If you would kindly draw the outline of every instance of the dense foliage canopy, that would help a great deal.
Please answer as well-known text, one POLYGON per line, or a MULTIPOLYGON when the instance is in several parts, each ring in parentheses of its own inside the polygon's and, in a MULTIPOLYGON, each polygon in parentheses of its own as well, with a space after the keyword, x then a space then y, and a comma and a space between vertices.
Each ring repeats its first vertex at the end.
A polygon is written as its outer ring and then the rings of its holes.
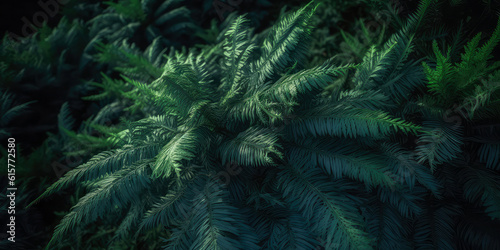
MULTIPOLYGON (((10 125, 37 105, 24 97, 39 89, 52 87, 69 94, 66 99, 37 101, 57 108, 46 142, 20 162, 24 196, 18 199, 26 208, 21 211, 27 214, 61 196, 70 212, 61 212, 50 240, 42 243, 47 248, 89 248, 248 249, 495 249, 500 247, 497 233, 500 228, 500 66, 494 52, 500 38, 500 20, 495 29, 465 36, 464 25, 429 29, 446 6, 440 1, 422 0, 410 14, 392 13, 396 22, 389 28, 384 24, 375 30, 368 29, 361 18, 350 28, 362 26, 356 35, 342 31, 327 39, 330 15, 338 17, 359 4, 367 14, 387 8, 379 1, 354 1, 351 5, 332 0, 282 10, 277 21, 267 29, 258 8, 242 15, 222 15, 224 21, 207 28, 192 16, 188 3, 172 0, 124 0, 78 5, 80 9, 92 9, 95 17, 77 18, 68 13, 55 28, 43 27, 36 35, 21 42, 4 39, 0 47, 1 62, 0 135, 4 138, 17 135, 10 125), (47 187, 42 179, 27 178, 49 176, 52 168, 60 178, 47 187), (341 38, 351 46, 325 45, 341 38), (78 117, 76 110, 87 106, 87 114, 78 117), (37 183, 43 183, 44 191, 33 189, 37 183), (16 95, 26 102, 20 104, 14 102, 16 95), (456 34, 450 37, 447 32, 458 27, 456 34)), ((222 1, 206 1, 214 5, 218 19, 222 1)), ((256 1, 258 6, 269 6, 268 1, 256 1)))

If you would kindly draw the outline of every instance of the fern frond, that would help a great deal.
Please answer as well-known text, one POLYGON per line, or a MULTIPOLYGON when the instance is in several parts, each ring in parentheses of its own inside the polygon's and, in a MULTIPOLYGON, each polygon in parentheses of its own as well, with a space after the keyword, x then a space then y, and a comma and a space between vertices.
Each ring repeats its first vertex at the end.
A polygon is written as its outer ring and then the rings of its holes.
POLYGON ((278 135, 273 131, 269 129, 255 128, 250 128, 240 133, 235 137, 221 143, 217 152, 220 155, 223 165, 229 162, 239 164, 245 166, 253 166, 255 167, 260 166, 275 165, 276 163, 273 159, 273 157, 282 158, 282 153, 280 152, 281 146, 278 142, 278 135))
POLYGON ((56 228, 53 236, 48 246, 62 238, 68 232, 78 224, 87 224, 95 220, 99 217, 104 215, 110 209, 114 206, 123 207, 130 203, 138 202, 138 197, 142 194, 143 190, 149 186, 150 180, 147 174, 151 160, 147 160, 133 164, 129 167, 124 168, 111 175, 110 177, 97 182, 97 188, 80 199, 78 203, 73 207, 71 212, 65 216, 61 222, 56 228))
POLYGON ((339 91, 332 93, 332 99, 336 101, 339 105, 346 106, 350 105, 359 108, 363 109, 376 110, 387 110, 390 106, 389 96, 384 95, 381 91, 361 90, 346 90, 344 91, 339 91))
POLYGON ((313 136, 323 136, 327 135, 353 138, 367 136, 379 138, 390 134, 397 131, 401 131, 407 133, 415 133, 420 130, 420 127, 411 123, 402 120, 398 118, 393 118, 386 112, 378 110, 371 110, 351 107, 342 105, 336 106, 329 103, 324 103, 299 114, 301 118, 293 121, 287 128, 292 135, 303 137, 309 134, 313 136))
POLYGON ((440 183, 433 175, 429 169, 423 165, 417 163, 417 157, 415 152, 407 152, 396 144, 383 144, 382 146, 383 152, 389 157, 389 166, 392 166, 392 171, 394 174, 394 178, 400 182, 400 183, 408 186, 410 190, 417 186, 416 181, 433 193, 434 197, 440 198, 442 197, 441 192, 442 185, 440 183))
POLYGON ((299 97, 312 96, 322 90, 337 78, 345 74, 353 66, 349 65, 338 67, 333 66, 328 62, 326 62, 322 65, 309 69, 300 71, 292 75, 286 75, 281 78, 263 93, 264 97, 286 105, 288 107, 292 107, 296 105, 299 97))
POLYGON ((193 199, 193 205, 188 215, 187 223, 181 226, 180 231, 175 232, 172 238, 167 241, 166 249, 184 249, 188 248, 197 249, 258 249, 258 240, 254 232, 246 225, 244 220, 238 213, 237 209, 227 202, 228 198, 227 190, 221 189, 217 183, 212 180, 207 180, 204 182, 197 182, 198 187, 194 188, 197 190, 193 199), (190 233, 191 230, 198 232, 196 235, 190 233))
POLYGON ((417 217, 413 226, 415 231, 413 235, 414 244, 413 244, 412 248, 419 249, 427 249, 437 247, 440 249, 447 249, 451 250, 457 248, 454 238, 456 224, 453 218, 461 213, 455 204, 449 204, 447 205, 440 205, 426 208, 421 215, 417 217))
POLYGON ((72 130, 74 125, 75 121, 73 117, 71 117, 71 113, 67 102, 65 102, 61 107, 60 112, 58 115, 58 125, 59 129, 72 130))
POLYGON ((267 81, 275 78, 277 74, 281 73, 287 68, 297 63, 301 64, 307 50, 307 43, 308 37, 311 31, 310 20, 312 15, 317 7, 311 2, 297 11, 284 17, 272 28, 264 42, 262 54, 261 58, 253 65, 255 73, 251 80, 253 84, 259 85, 266 84, 267 81))
POLYGON ((14 95, 9 93, 6 91, 1 91, 0 102, 0 127, 3 132, 3 129, 11 120, 25 111, 32 102, 25 103, 18 105, 14 105, 14 95))
MULTIPOLYGON (((325 223, 315 223, 311 224, 311 229, 325 240, 325 248, 330 249, 334 248, 341 249, 371 249, 372 240, 364 230, 364 224, 362 216, 356 213, 357 207, 359 200, 348 193, 348 189, 353 189, 356 187, 344 180, 339 180, 333 181, 322 174, 322 171, 315 169, 310 169, 300 173, 290 167, 283 169, 282 175, 278 178, 279 188, 282 191, 285 198, 292 206, 298 208, 302 215, 309 221, 321 221, 325 223)), ((300 164, 308 164, 305 161, 300 164)))
POLYGON ((136 203, 132 203, 126 215, 121 222, 118 228, 116 229, 115 234, 111 240, 111 242, 126 239, 127 236, 131 234, 132 230, 138 226, 140 222, 145 211, 144 204, 144 202, 134 202, 136 203))
POLYGON ((145 215, 139 226, 138 232, 149 229, 156 227, 154 226, 162 225, 170 227, 180 223, 186 219, 190 213, 192 194, 189 188, 193 187, 193 182, 200 181, 195 179, 196 180, 191 180, 187 183, 183 183, 180 187, 176 187, 175 190, 170 191, 157 202, 153 206, 145 215))
POLYGON ((319 243, 313 233, 310 231, 305 219, 301 215, 294 211, 290 211, 284 208, 271 206, 264 210, 256 210, 254 215, 252 213, 252 227, 256 229, 263 244, 263 248, 292 249, 315 249, 319 247, 319 243))
POLYGON ((193 217, 193 223, 192 227, 195 231, 199 232, 190 248, 197 249, 258 249, 257 242, 257 238, 248 226, 245 226, 245 222, 241 216, 239 216, 238 209, 227 202, 227 191, 223 189, 218 189, 216 182, 209 181, 199 194, 194 198, 193 217))
POLYGON ((186 131, 179 131, 179 133, 162 148, 158 155, 155 163, 153 167, 153 177, 156 178, 162 177, 163 178, 169 178, 174 172, 178 178, 182 171, 183 164, 184 160, 188 162, 195 158, 196 154, 200 151, 200 147, 206 147, 207 133, 204 128, 193 128, 186 131))
POLYGON ((479 156, 481 161, 485 163, 486 163, 486 167, 495 170, 499 170, 500 168, 500 143, 497 142, 489 143, 482 144, 479 149, 479 156))
POLYGON ((424 76, 414 60, 408 60, 408 56, 412 51, 413 34, 408 31, 403 30, 390 38, 385 44, 382 50, 378 53, 373 46, 364 58, 362 63, 356 73, 354 80, 357 89, 363 89, 380 90, 386 95, 393 98, 397 101, 404 99, 408 99, 412 91, 423 85, 424 76))
POLYGON ((426 195, 425 188, 418 187, 411 190, 408 188, 401 188, 397 190, 389 190, 385 188, 378 189, 378 195, 381 202, 388 203, 392 205, 400 214, 406 218, 414 218, 422 213, 422 207, 425 195, 426 195))
POLYGON ((461 147, 463 143, 462 134, 462 130, 460 126, 452 125, 448 123, 436 121, 428 121, 424 122, 423 131, 430 131, 421 135, 417 142, 418 145, 416 149, 418 162, 421 163, 428 162, 431 167, 431 170, 434 170, 436 166, 444 162, 448 162, 457 157, 462 150, 461 147))
POLYGON ((379 202, 376 198, 372 198, 367 207, 367 232, 376 237, 377 241, 377 249, 411 249, 410 244, 411 244, 407 239, 410 234, 410 230, 408 228, 409 220, 403 217, 399 211, 390 204, 379 202))
POLYGON ((309 163, 305 167, 309 168, 314 167, 319 167, 328 174, 338 179, 343 177, 347 177, 361 181, 369 185, 382 186, 394 188, 396 184, 392 178, 386 165, 385 159, 376 154, 360 150, 354 144, 341 140, 314 140, 309 138, 298 141, 291 149, 289 153, 290 157, 289 162, 300 162, 299 158, 305 160, 309 163))
POLYGON ((449 90, 453 74, 457 71, 453 68, 452 64, 449 60, 449 53, 445 56, 441 53, 435 40, 433 43, 433 49, 437 59, 436 66, 435 70, 431 69, 424 61, 423 66, 425 71, 429 82, 428 87, 430 91, 440 94, 446 94, 449 90))
POLYGON ((241 95, 245 90, 247 80, 243 79, 246 72, 245 68, 248 67, 248 61, 252 52, 255 47, 254 45, 249 43, 247 39, 249 30, 247 26, 248 20, 246 20, 244 16, 239 16, 225 33, 226 39, 224 45, 224 54, 225 56, 223 66, 223 71, 228 72, 223 75, 219 88, 225 92, 225 96, 221 99, 221 104, 224 105, 232 98, 237 95, 241 95))
POLYGON ((121 149, 102 152, 93 157, 86 163, 81 165, 70 171, 53 184, 41 195, 26 207, 30 207, 42 199, 58 191, 66 188, 77 183, 97 179, 103 177, 107 174, 113 173, 123 168, 124 165, 128 165, 141 160, 153 158, 157 154, 159 147, 157 143, 150 143, 152 144, 137 146, 135 147, 130 145, 121 149))
POLYGON ((126 1, 121 1, 117 3, 111 2, 113 1, 109 1, 103 2, 106 4, 112 7, 116 13, 120 13, 129 18, 140 20, 144 20, 146 16, 142 9, 141 0, 124 0, 126 1))
POLYGON ((497 222, 486 216, 485 217, 476 215, 471 215, 467 216, 462 216, 462 220, 458 223, 457 227, 457 233, 458 237, 464 239, 464 243, 461 244, 461 246, 470 248, 495 249, 500 247, 500 241, 498 238, 496 233, 500 227, 499 227, 497 222))
POLYGON ((471 167, 467 167, 461 171, 463 171, 462 175, 464 179, 464 197, 471 202, 475 203, 480 202, 486 207, 485 212, 492 218, 496 219, 500 219, 500 178, 491 171, 489 170, 485 170, 475 169, 471 167))

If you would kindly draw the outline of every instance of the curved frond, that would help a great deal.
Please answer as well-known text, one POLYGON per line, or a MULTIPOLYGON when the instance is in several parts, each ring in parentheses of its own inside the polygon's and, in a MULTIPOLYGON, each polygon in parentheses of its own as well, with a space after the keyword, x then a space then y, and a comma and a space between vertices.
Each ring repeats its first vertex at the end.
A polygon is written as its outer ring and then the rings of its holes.
MULTIPOLYGON (((292 206, 298 208, 303 216, 311 223, 311 229, 325 240, 324 247, 327 249, 372 249, 372 240, 364 229, 365 225, 362 216, 356 212, 359 204, 359 199, 349 194, 348 190, 357 188, 344 180, 339 180, 333 181, 325 176, 319 169, 309 169, 302 173, 298 172, 290 167, 283 169, 282 175, 278 179, 279 187, 282 191, 285 198, 292 206)), ((305 161, 300 164, 308 164, 305 161)))
POLYGON ((181 174, 184 163, 182 162, 188 162, 194 159, 197 153, 200 153, 200 147, 206 147, 207 131, 203 128, 193 128, 185 131, 181 131, 164 146, 159 152, 153 167, 153 177, 157 178, 161 177, 166 178, 170 177, 171 174, 175 173, 178 178, 181 174))
POLYGON ((430 131, 421 135, 417 142, 417 146, 416 150, 417 154, 418 163, 428 162, 430 165, 432 170, 434 170, 436 166, 444 162, 450 161, 458 156, 458 154, 462 151, 461 147, 463 143, 461 126, 453 125, 443 122, 429 121, 424 123, 423 131, 430 131))
POLYGON ((80 199, 78 203, 72 208, 71 212, 67 214, 56 228, 53 236, 48 246, 64 237, 64 235, 77 225, 86 224, 93 221, 102 216, 115 206, 122 209, 131 203, 138 203, 140 195, 142 195, 143 190, 147 188, 151 182, 147 173, 151 159, 133 164, 118 171, 113 174, 108 178, 98 181, 92 191, 80 199))
POLYGON ((278 137, 277 133, 270 129, 250 128, 240 133, 234 138, 223 142, 219 147, 217 152, 221 158, 223 166, 227 163, 236 163, 245 166, 263 166, 276 164, 272 157, 282 158, 282 153, 280 152, 281 146, 278 142, 278 137))
POLYGON ((318 5, 314 6, 312 1, 309 4, 295 12, 284 17, 272 28, 264 42, 263 46, 262 57, 254 64, 254 76, 252 76, 252 84, 260 85, 265 84, 268 80, 272 80, 279 74, 284 72, 286 68, 291 67, 296 63, 302 64, 302 59, 304 59, 307 51, 307 41, 311 30, 310 19, 318 5))
POLYGON ((420 130, 420 127, 409 122, 396 118, 391 117, 386 111, 364 109, 340 105, 335 105, 335 103, 325 103, 316 106, 305 111, 300 112, 300 119, 296 119, 286 128, 295 136, 303 137, 309 134, 313 136, 322 136, 327 135, 343 137, 349 137, 353 138, 367 136, 379 138, 388 135, 397 131, 401 131, 407 133, 415 133, 420 130))
POLYGON ((290 162, 300 162, 304 159, 308 164, 303 166, 309 169, 315 167, 319 167, 328 174, 339 179, 345 176, 357 180, 364 182, 368 186, 374 185, 394 188, 396 184, 395 180, 391 178, 391 175, 387 166, 386 160, 378 154, 370 153, 369 151, 359 150, 359 146, 343 140, 321 140, 324 138, 309 138, 298 141, 291 149, 288 155, 290 155, 290 162))
POLYGON ((103 177, 108 174, 113 173, 121 169, 125 166, 144 159, 152 159, 157 153, 160 147, 155 143, 135 147, 130 145, 122 149, 102 152, 91 158, 88 162, 77 167, 71 170, 53 184, 41 195, 27 206, 28 208, 40 200, 58 191, 66 188, 73 184, 96 179, 103 177))
POLYGON ((485 206, 485 212, 492 218, 496 219, 500 219, 500 178, 491 171, 489 170, 483 170, 475 169, 471 167, 468 167, 461 171, 463 171, 462 175, 464 179, 464 197, 471 202, 475 203, 479 202, 485 206))

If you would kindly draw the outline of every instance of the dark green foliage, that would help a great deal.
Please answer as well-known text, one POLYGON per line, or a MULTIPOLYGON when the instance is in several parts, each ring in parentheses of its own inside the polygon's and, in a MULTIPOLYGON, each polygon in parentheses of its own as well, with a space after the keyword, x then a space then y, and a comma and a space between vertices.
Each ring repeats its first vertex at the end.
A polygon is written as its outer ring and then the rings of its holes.
MULTIPOLYGON (((50 233, 44 226, 44 216, 42 211, 38 209, 25 209, 24 207, 32 200, 47 188, 48 184, 46 178, 30 177, 26 178, 22 175, 18 176, 23 178, 16 180, 16 185, 15 214, 8 214, 9 207, 10 199, 9 195, 11 191, 7 190, 7 179, 2 180, 2 185, 0 197, 0 208, 2 212, 0 219, 7 222, 10 216, 16 216, 15 225, 16 223, 16 249, 41 249, 44 247, 43 240, 46 233, 50 233)), ((18 166, 22 166, 25 168, 35 168, 41 164, 47 162, 45 156, 39 153, 35 153, 28 159, 24 158, 20 161, 18 166)), ((12 243, 6 239, 0 242, 0 248, 7 249, 12 247, 12 243)), ((0 160, 7 163, 7 158, 3 156, 0 160)), ((7 151, 2 148, 2 153, 7 151)))
POLYGON ((38 142, 34 142, 30 145, 24 145, 28 148, 39 146, 44 140, 47 132, 57 132, 57 115, 62 104, 67 101, 75 111, 85 113, 86 105, 79 99, 91 90, 83 84, 84 78, 92 75, 95 69, 91 61, 89 38, 84 25, 78 20, 69 21, 63 17, 56 28, 43 27, 37 34, 20 42, 9 41, 6 37, 1 45, 0 55, 9 72, 16 72, 16 74, 1 81, 2 88, 6 88, 15 93, 23 100, 37 100, 36 105, 32 105, 30 111, 23 118, 24 123, 17 123, 17 132, 12 135, 16 137, 25 136, 32 138, 39 138, 38 142))
POLYGON ((104 3, 110 6, 101 14, 89 21, 90 26, 90 35, 104 42, 113 43, 120 43, 127 40, 141 46, 147 45, 156 39, 159 39, 162 46, 167 46, 178 45, 183 34, 186 39, 188 33, 193 31, 196 27, 192 22, 190 16, 190 11, 185 7, 181 5, 182 1, 176 0, 157 1, 145 0, 126 0, 115 2, 109 1, 104 3))
MULTIPOLYGON (((89 0, 84 2, 70 1, 60 24, 56 28, 42 27, 36 35, 16 43, 5 38, 0 47, 0 79, 2 86, 17 95, 16 104, 39 99, 40 105, 14 105, 12 96, 3 91, 0 134, 24 135, 22 128, 14 128, 23 121, 46 125, 35 128, 43 143, 26 157, 24 145, 19 145, 19 183, 29 183, 20 199, 23 214, 56 206, 59 219, 50 226, 52 240, 24 247, 36 248, 48 242, 47 248, 111 249, 256 249, 500 249, 500 201, 499 66, 495 48, 500 38, 500 27, 477 34, 477 14, 459 24, 467 12, 457 12, 457 18, 446 17, 444 9, 463 10, 471 1, 411 1, 387 4, 381 1, 325 1, 300 7, 287 3, 286 8, 266 1, 233 1, 121 0, 104 2, 89 0), (68 172, 47 189, 44 181, 62 162, 68 172), (45 122, 21 114, 46 114, 45 122), (45 193, 25 191, 41 183, 45 193), (221 3, 230 5, 219 19, 221 3), (23 178, 35 175, 45 177, 32 181, 23 178), (397 7, 391 17, 386 10, 397 7)), ((488 13, 495 4, 487 2, 474 5, 488 13)))
MULTIPOLYGON (((108 103, 91 104, 82 101, 81 97, 93 94, 94 89, 85 83, 98 81, 99 72, 112 73, 110 69, 115 66, 108 62, 96 60, 97 47, 103 43, 115 42, 120 45, 124 41, 128 41, 131 46, 144 48, 153 42, 160 46, 178 46, 188 40, 197 41, 189 38, 186 34, 195 32, 188 27, 195 27, 187 9, 178 1, 123 1, 103 3, 90 0, 83 3, 72 1, 65 7, 60 9, 66 14, 55 28, 50 28, 46 25, 38 29, 37 33, 31 37, 27 37, 17 41, 4 36, 0 46, 0 70, 1 74, 0 85, 15 93, 23 100, 39 100, 38 105, 31 111, 37 115, 23 119, 38 123, 36 129, 31 129, 30 133, 35 133, 34 137, 43 138, 46 132, 53 132, 58 129, 54 122, 57 118, 58 109, 64 102, 68 102, 71 109, 84 115, 77 119, 78 126, 83 120, 89 119, 93 115, 97 115, 93 104, 103 109, 108 103), (137 27, 129 37, 122 36, 117 30, 126 27, 137 27), (151 39, 141 40, 148 34, 151 39), (88 15, 93 12, 92 21, 88 15), (116 34, 121 39, 115 39, 116 34)), ((33 147, 37 146, 44 140, 39 140, 33 147)), ((24 127, 19 133, 30 130, 24 127)))
POLYGON ((13 100, 14 102, 14 96, 6 91, 1 90, 0 93, 0 138, 5 138, 10 135, 7 125, 17 116, 23 113, 22 112, 26 110, 31 103, 25 103, 18 105, 14 105, 13 100))
MULTIPOLYGON (((461 56, 462 61, 455 63, 451 62, 449 55, 443 55, 440 51, 436 42, 434 42, 434 49, 436 56, 435 70, 425 63, 423 65, 427 76, 429 92, 439 98, 433 99, 423 99, 423 105, 428 109, 440 108, 447 109, 442 115, 446 118, 441 122, 429 122, 429 126, 438 134, 426 135, 421 140, 431 143, 419 148, 421 161, 428 160, 433 168, 435 160, 437 164, 449 161, 457 157, 461 151, 461 147, 465 142, 464 129, 472 129, 467 135, 480 138, 486 136, 495 136, 495 133, 483 134, 479 128, 485 124, 497 122, 500 114, 498 108, 500 97, 497 63, 489 63, 493 49, 500 40, 500 20, 495 32, 483 46, 479 47, 481 34, 476 35, 465 47, 465 51, 461 56), (470 122, 476 122, 471 128, 465 125, 470 122)), ((492 152, 486 161, 488 166, 495 169, 498 161, 498 154, 492 152)), ((489 148, 491 144, 487 143, 480 148, 489 148)), ((481 143, 481 138, 474 143, 481 143)), ((494 143, 491 149, 495 148, 494 143)))
MULTIPOLYGON (((126 83, 134 87, 123 95, 135 101, 146 117, 130 123, 125 130, 113 136, 118 142, 119 148, 97 154, 88 162, 71 171, 46 191, 41 198, 75 184, 85 183, 88 191, 64 218, 56 229, 52 243, 61 239, 71 230, 94 222, 105 215, 120 226, 115 237, 126 237, 136 225, 142 232, 160 225, 167 226, 172 235, 166 242, 168 248, 224 249, 269 247, 304 248, 321 245, 327 248, 371 248, 383 243, 369 228, 368 218, 381 219, 357 210, 365 207, 371 194, 379 192, 379 201, 409 220, 422 213, 421 202, 423 196, 433 193, 438 198, 440 185, 424 167, 415 162, 411 163, 417 178, 397 182, 395 175, 405 171, 407 148, 393 146, 396 133, 402 136, 418 133, 420 127, 390 114, 391 106, 403 100, 423 82, 423 74, 416 74, 418 65, 408 59, 411 36, 407 30, 395 35, 379 53, 374 48, 356 72, 353 88, 339 86, 327 95, 321 95, 321 91, 354 67, 350 66, 334 66, 331 60, 311 69, 303 69, 302 59, 306 56, 308 38, 311 33, 310 19, 315 7, 309 5, 282 18, 267 34, 262 46, 257 45, 258 39, 250 33, 245 17, 238 17, 225 32, 222 45, 210 50, 192 51, 168 56, 161 65, 162 73, 156 80, 145 82, 124 77, 125 83, 107 81, 113 86, 126 83), (385 65, 381 72, 376 64, 385 65), (109 211, 116 211, 115 216, 109 216, 109 211), (221 178, 229 183, 219 184, 221 178), (216 175, 221 171, 228 176, 216 175), (382 91, 376 91, 383 84, 382 91)), ((407 29, 411 30, 415 22, 411 20, 407 29)), ((409 237, 411 232, 407 231, 400 234, 409 237)))
POLYGON ((384 1, 372 0, 356 0, 352 1, 330 0, 320 1, 321 5, 313 19, 316 29, 312 36, 312 44, 309 56, 312 65, 316 65, 329 58, 335 55, 335 61, 342 63, 357 63, 361 61, 369 47, 381 45, 386 38, 385 30, 390 20, 384 20, 385 15, 389 8, 384 1))
POLYGON ((454 185, 448 185, 443 200, 460 200, 441 205, 434 213, 435 220, 442 220, 438 228, 429 230, 446 230, 446 234, 441 237, 451 242, 454 236, 465 239, 452 247, 493 249, 500 247, 500 242, 491 236, 498 225, 500 206, 500 186, 498 168, 500 153, 497 146, 500 140, 498 129, 500 113, 498 108, 499 98, 498 63, 491 61, 493 50, 499 41, 500 21, 492 35, 480 47, 481 34, 475 35, 465 46, 459 61, 453 60, 450 54, 452 47, 448 47, 444 55, 435 40, 433 46, 435 57, 433 65, 423 64, 427 79, 427 90, 429 95, 421 98, 420 103, 424 128, 431 133, 419 136, 416 149, 418 162, 426 162, 441 180, 454 185), (479 223, 491 223, 491 229, 486 230, 479 223), (476 214, 473 221, 469 220, 472 214, 476 214))

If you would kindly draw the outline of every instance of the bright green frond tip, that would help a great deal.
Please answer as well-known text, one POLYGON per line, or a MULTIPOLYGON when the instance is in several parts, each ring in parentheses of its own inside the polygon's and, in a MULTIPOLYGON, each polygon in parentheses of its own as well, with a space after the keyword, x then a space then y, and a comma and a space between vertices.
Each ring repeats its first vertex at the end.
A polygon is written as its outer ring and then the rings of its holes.
POLYGON ((448 48, 446 55, 442 53, 436 41, 433 42, 433 48, 436 64, 435 68, 431 68, 427 63, 423 62, 423 65, 428 82, 427 85, 429 91, 439 96, 442 100, 441 102, 449 105, 453 102, 462 101, 468 96, 474 93, 481 79, 491 73, 499 67, 498 63, 491 63, 492 54, 493 50, 497 45, 500 40, 500 18, 496 27, 490 38, 480 47, 480 42, 482 38, 482 34, 478 33, 467 43, 461 56, 461 62, 452 62, 450 55, 451 48, 448 48))

